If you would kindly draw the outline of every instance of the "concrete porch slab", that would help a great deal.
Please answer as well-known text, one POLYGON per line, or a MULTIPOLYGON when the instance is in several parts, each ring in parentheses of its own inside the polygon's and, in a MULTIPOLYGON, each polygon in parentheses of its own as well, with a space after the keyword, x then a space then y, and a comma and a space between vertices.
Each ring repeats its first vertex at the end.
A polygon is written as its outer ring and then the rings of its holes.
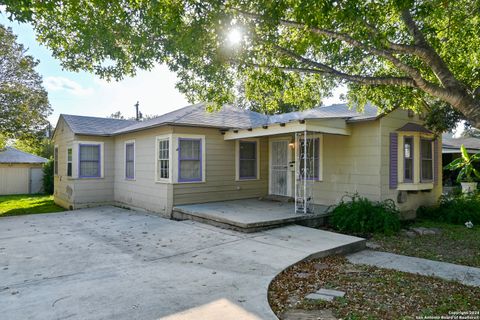
POLYGON ((303 214, 295 213, 294 206, 292 202, 262 200, 256 199, 247 199, 206 203, 182 205, 178 205, 173 208, 173 218, 179 220, 192 220, 209 224, 216 226, 244 232, 254 232, 286 225, 289 224, 297 224, 313 227, 323 225, 327 216, 327 206, 316 206, 316 213, 312 214, 303 214))

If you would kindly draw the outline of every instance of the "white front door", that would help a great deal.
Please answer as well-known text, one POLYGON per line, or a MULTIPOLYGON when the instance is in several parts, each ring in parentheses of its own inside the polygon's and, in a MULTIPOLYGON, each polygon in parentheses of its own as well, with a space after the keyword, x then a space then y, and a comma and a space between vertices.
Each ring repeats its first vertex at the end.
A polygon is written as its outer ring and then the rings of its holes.
POLYGON ((289 140, 274 140, 270 142, 270 181, 269 188, 270 194, 274 195, 289 196, 290 171, 289 168, 289 140))
POLYGON ((42 192, 43 188, 43 172, 42 168, 30 168, 30 180, 29 193, 34 194, 42 192))

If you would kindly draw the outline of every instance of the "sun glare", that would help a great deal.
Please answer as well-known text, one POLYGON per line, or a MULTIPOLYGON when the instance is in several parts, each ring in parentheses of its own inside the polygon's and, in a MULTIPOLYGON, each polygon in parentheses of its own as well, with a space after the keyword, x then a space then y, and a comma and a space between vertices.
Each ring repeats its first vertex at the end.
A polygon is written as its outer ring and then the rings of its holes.
POLYGON ((230 30, 228 34, 228 41, 230 44, 231 45, 235 45, 239 44, 242 40, 242 35, 241 31, 237 28, 234 28, 230 30))

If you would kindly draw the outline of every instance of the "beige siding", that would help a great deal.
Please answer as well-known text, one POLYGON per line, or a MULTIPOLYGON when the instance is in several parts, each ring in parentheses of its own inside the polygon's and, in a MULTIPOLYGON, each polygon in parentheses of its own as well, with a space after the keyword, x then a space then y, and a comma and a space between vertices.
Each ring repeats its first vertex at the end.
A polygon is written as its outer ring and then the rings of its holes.
POLYGON ((55 176, 54 198, 56 203, 64 207, 73 209, 103 204, 108 204, 113 203, 114 164, 115 152, 113 138, 109 137, 88 136, 74 135, 73 133, 63 120, 60 120, 55 131, 54 141, 58 148, 58 175, 55 176), (101 165, 103 169, 103 178, 75 178, 78 168, 78 142, 102 142, 104 146, 103 149, 103 161, 101 165), (73 165, 74 177, 67 177, 67 148, 73 147, 73 165))
POLYGON ((170 217, 172 206, 172 183, 155 182, 155 167, 156 157, 155 152, 156 136, 172 133, 171 127, 162 127, 115 137, 115 162, 114 199, 117 204, 140 208, 150 211, 159 213, 163 216, 170 217), (125 141, 135 140, 135 180, 130 180, 125 179, 125 141))
POLYGON ((66 175, 67 168, 66 159, 67 146, 74 142, 74 134, 61 117, 55 129, 55 134, 53 138, 55 146, 58 146, 58 175, 54 175, 54 200, 57 204, 66 208, 73 208, 73 189, 74 187, 73 182, 68 179, 66 175))
MULTIPOLYGON (((114 202, 114 176, 115 172, 114 167, 115 153, 114 142, 114 138, 110 137, 87 136, 75 135, 75 142, 103 142, 103 163, 100 164, 103 168, 103 178, 68 178, 74 182, 74 207, 77 208, 101 204, 109 204, 114 202)), ((78 151, 78 146, 74 145, 75 150, 74 151, 73 167, 78 169, 78 159, 75 155, 78 151)))
POLYGON ((323 162, 323 179, 314 183, 313 192, 314 202, 318 204, 330 205, 338 203, 346 193, 358 193, 373 200, 380 200, 380 184, 379 170, 380 164, 379 147, 380 143, 379 134, 379 125, 378 121, 369 121, 350 124, 351 135, 347 136, 323 134, 323 145, 321 158, 323 162))
POLYGON ((265 196, 268 192, 268 138, 260 138, 260 177, 258 180, 236 181, 235 162, 235 141, 225 141, 223 136, 218 129, 178 127, 174 127, 174 134, 190 134, 205 135, 206 143, 206 177, 206 181, 201 183, 178 183, 173 185, 173 201, 174 205, 238 199, 265 196))
POLYGON ((37 165, 33 164, 0 164, 0 195, 15 194, 28 194, 29 192, 30 172, 30 168, 40 168, 43 166, 41 164, 37 165))
MULTIPOLYGON (((389 134, 409 122, 422 124, 422 121, 416 116, 409 118, 406 110, 397 109, 386 116, 380 119, 381 135, 381 150, 382 164, 380 172, 381 178, 382 199, 392 199, 397 201, 398 191, 389 187, 389 149, 390 141, 389 134)), ((440 146, 437 151, 438 163, 438 170, 437 174, 439 178, 437 185, 435 186, 433 190, 425 191, 419 191, 415 192, 409 191, 407 197, 407 202, 400 204, 397 203, 401 211, 407 212, 408 211, 414 210, 421 205, 431 205, 436 202, 442 191, 442 165, 441 148, 440 146)), ((418 153, 415 162, 414 167, 417 167, 415 174, 418 176, 418 153)), ((403 163, 400 157, 399 162, 399 171, 402 167, 403 163)), ((441 146, 441 139, 439 145, 441 146)))

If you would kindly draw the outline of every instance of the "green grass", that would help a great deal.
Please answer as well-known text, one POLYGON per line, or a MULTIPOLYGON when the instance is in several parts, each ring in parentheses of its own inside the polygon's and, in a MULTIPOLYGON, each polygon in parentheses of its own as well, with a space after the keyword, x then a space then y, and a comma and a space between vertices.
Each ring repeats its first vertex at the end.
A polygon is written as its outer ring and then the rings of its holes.
POLYGON ((0 217, 30 214, 46 213, 55 212, 60 212, 65 210, 65 209, 55 204, 53 200, 53 196, 49 195, 44 195, 40 194, 38 195, 16 195, 0 196, 0 217))
POLYGON ((382 247, 377 250, 391 252, 410 256, 414 256, 428 259, 448 262, 476 267, 480 267, 480 226, 475 225, 471 230, 462 225, 456 225, 425 220, 414 223, 408 227, 418 227, 437 228, 442 230, 441 234, 416 236, 412 238, 401 232, 397 235, 391 236, 375 235, 373 241, 382 247))

